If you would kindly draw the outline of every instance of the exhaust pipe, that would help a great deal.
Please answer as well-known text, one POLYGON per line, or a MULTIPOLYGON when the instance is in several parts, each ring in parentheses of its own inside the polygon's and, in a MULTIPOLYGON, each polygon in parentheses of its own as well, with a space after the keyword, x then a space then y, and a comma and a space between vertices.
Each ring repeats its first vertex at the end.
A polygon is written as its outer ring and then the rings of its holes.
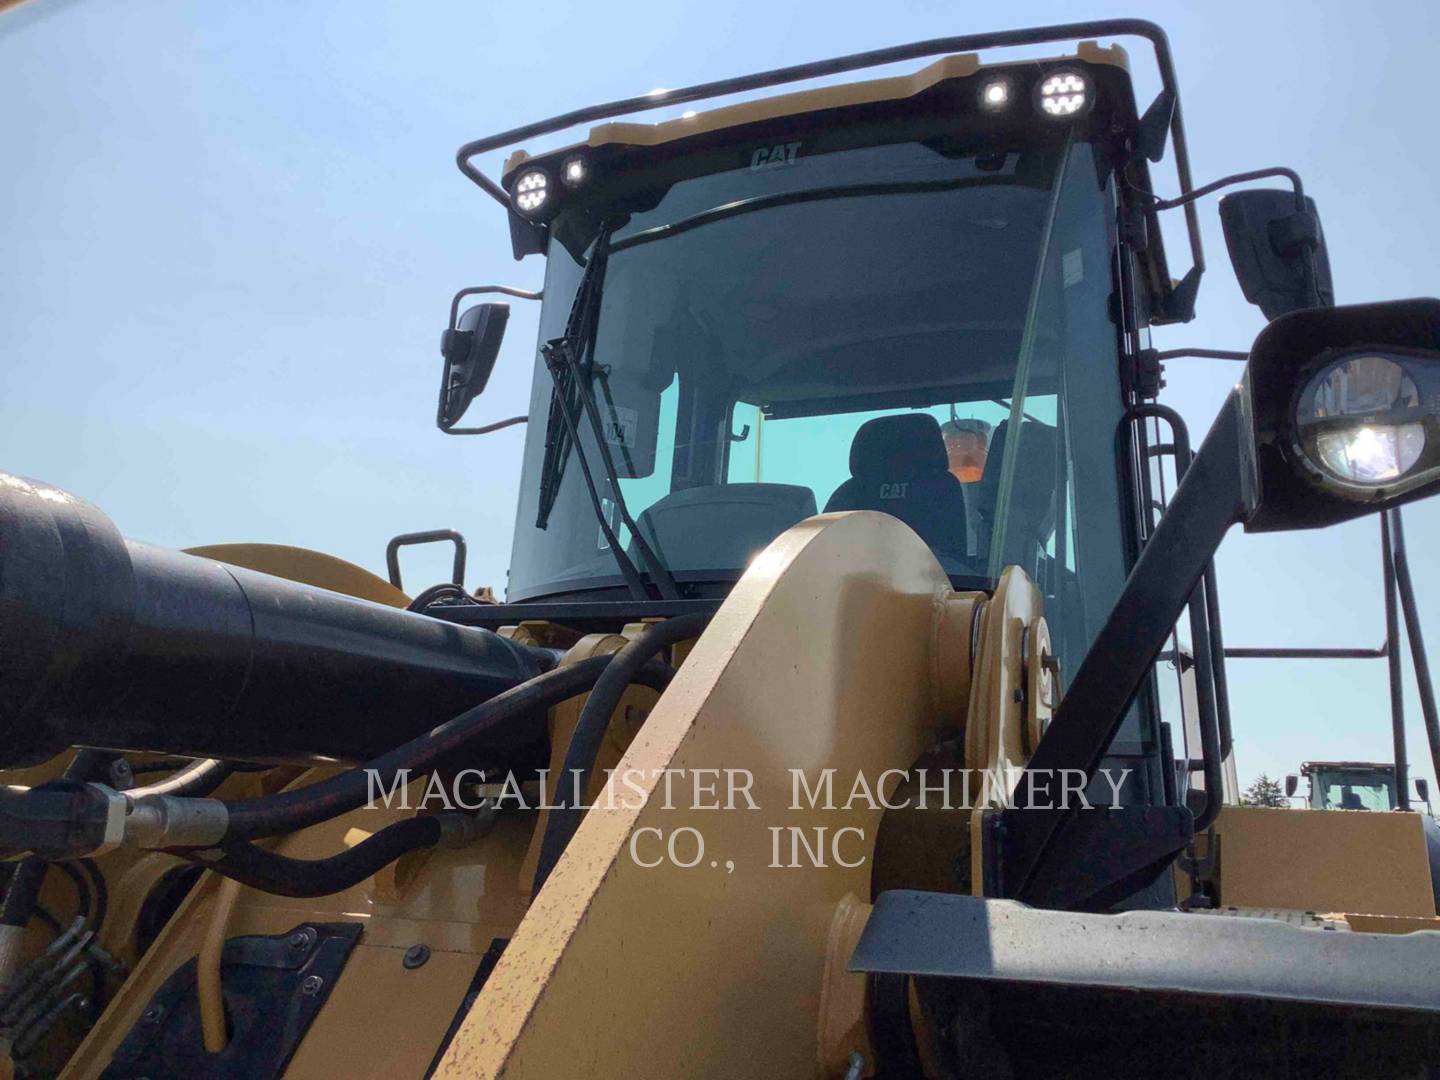
MULTIPOLYGON (((100 510, 58 488, 0 472, 0 768, 36 764, 71 746, 287 763, 367 760, 542 672, 546 659, 487 630, 466 627, 124 538, 100 510)), ((504 736, 502 746, 521 746, 543 737, 543 716, 504 736)))

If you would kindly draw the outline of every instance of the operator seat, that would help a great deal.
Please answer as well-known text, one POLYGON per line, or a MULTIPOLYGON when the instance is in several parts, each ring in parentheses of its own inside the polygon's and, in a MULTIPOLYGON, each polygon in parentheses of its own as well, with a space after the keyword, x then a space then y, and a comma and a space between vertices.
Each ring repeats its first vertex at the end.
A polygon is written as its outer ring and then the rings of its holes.
MULTIPOLYGON (((816 513, 816 501, 813 491, 806 486, 772 483, 735 483, 682 489, 670 492, 642 512, 636 524, 658 555, 672 569, 708 569, 746 566, 756 554, 785 530, 816 513)), ((629 551, 633 561, 639 558, 633 542, 629 551)))
MULTIPOLYGON (((1055 427, 1036 420, 1023 420, 1020 427, 1020 440, 1015 452, 1014 478, 1011 495, 1002 565, 1019 565, 1034 577, 1037 572, 1037 559, 1055 527, 1055 507, 1057 433, 1055 427)), ((988 558, 995 527, 1000 481, 1010 424, 1008 419, 1000 422, 993 433, 984 471, 973 489, 979 520, 977 555, 988 558)))
POLYGON ((934 551, 963 560, 968 552, 964 487, 950 471, 941 428, 934 417, 924 412, 877 417, 863 424, 854 436, 849 457, 851 476, 840 485, 827 502, 824 511, 873 510, 887 513, 908 524, 934 551))

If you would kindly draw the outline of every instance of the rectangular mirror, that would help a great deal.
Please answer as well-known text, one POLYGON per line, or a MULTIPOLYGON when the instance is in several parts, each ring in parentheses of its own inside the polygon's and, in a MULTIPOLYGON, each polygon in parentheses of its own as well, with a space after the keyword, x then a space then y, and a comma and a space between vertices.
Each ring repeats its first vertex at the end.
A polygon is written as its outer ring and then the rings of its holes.
POLYGON ((443 430, 449 430, 461 419, 471 403, 484 389, 493 370, 503 338, 509 315, 509 305, 501 301, 475 305, 461 314, 455 326, 446 330, 442 336, 441 350, 444 361, 436 424, 443 430))
POLYGON ((1313 199, 1303 196, 1303 210, 1292 192, 1270 189, 1259 189, 1236 192, 1220 199, 1219 210, 1230 259, 1246 299, 1259 307, 1269 320, 1296 310, 1334 306, 1334 296, 1327 250, 1313 199))

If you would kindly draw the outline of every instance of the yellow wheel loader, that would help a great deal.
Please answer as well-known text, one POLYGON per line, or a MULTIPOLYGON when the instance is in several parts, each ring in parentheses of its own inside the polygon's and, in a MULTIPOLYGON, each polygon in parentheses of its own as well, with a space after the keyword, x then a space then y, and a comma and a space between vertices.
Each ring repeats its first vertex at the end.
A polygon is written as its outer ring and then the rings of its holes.
MULTIPOLYGON (((1336 762, 1308 761, 1302 764, 1300 773, 1286 776, 1284 786, 1286 799, 1296 798, 1301 776, 1307 780, 1308 787, 1303 804, 1311 809, 1332 810, 1390 811, 1405 806, 1407 793, 1403 787, 1394 764, 1350 761, 1336 762)), ((1427 779, 1418 778, 1414 782, 1418 799, 1429 807, 1429 788, 1427 779)))
POLYGON ((1192 180, 1175 69, 1163 31, 1136 19, 936 39, 585 108, 464 145, 457 164, 508 219, 515 257, 545 259, 543 292, 482 284, 457 293, 443 337, 438 428, 456 436, 527 423, 513 556, 502 600, 464 588, 464 539, 448 531, 399 535, 389 549, 390 581, 321 554, 256 543, 169 551, 124 538, 98 508, 43 482, 0 473, 0 1061, 16 1077, 205 1077, 1430 1077, 1440 1065, 1440 946, 1435 825, 1425 813, 1328 814, 1227 805, 1235 773, 1225 657, 1212 555, 1227 532, 1314 529, 1367 514, 1382 517, 1392 658, 1403 614, 1429 733, 1440 744, 1398 507, 1440 489, 1440 300, 1335 307, 1320 218, 1293 170, 1269 167, 1199 186, 1192 180), (1153 348, 1149 328, 1191 319, 1204 267, 1199 206, 1224 188, 1218 209, 1243 291, 1271 320, 1247 354, 1153 348), (542 305, 528 414, 461 427, 496 363, 512 302, 542 305), (1159 394, 1164 361, 1184 354, 1245 361, 1235 388, 1198 448, 1159 394), (409 595, 398 572, 401 549, 423 541, 455 544, 455 579, 409 595), (1137 103, 1123 41, 1159 70, 1159 95, 1137 103), (1166 256, 1159 221, 1183 214, 1187 249, 1166 256), (1043 45, 1048 58, 994 62, 994 48, 1043 45), (558 149, 517 148, 577 128, 558 149), (512 151, 493 177, 479 159, 512 151))

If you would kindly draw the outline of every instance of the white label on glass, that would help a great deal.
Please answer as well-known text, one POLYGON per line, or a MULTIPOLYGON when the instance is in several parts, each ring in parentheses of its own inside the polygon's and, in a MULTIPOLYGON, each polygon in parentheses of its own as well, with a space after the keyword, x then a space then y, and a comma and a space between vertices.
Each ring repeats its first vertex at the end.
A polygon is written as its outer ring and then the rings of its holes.
POLYGON ((1083 258, 1082 249, 1076 249, 1064 254, 1062 261, 1062 272, 1064 287, 1068 288, 1083 281, 1084 275, 1083 258))

